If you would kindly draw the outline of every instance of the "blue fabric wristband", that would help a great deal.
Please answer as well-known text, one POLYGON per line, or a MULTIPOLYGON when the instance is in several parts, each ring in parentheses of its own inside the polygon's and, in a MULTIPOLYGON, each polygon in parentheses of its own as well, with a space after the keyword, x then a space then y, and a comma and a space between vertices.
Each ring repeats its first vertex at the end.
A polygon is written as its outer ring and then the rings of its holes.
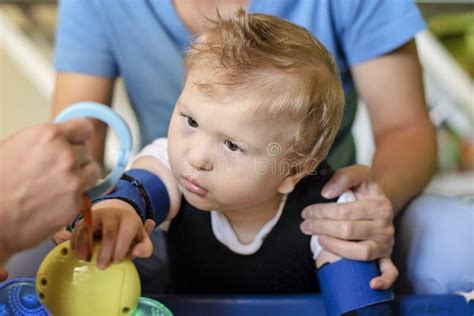
POLYGON ((394 293, 390 290, 374 290, 370 288, 370 281, 375 277, 380 275, 376 261, 366 262, 343 259, 340 260, 326 265, 317 270, 317 274, 325 304, 327 315, 331 316, 335 316, 367 306, 382 302, 389 301, 394 299, 394 293))
POLYGON ((166 218, 168 214, 170 206, 170 201, 168 192, 166 187, 162 180, 156 175, 144 169, 131 169, 124 174, 138 186, 142 187, 145 194, 144 198, 148 205, 148 210, 145 218, 150 218, 154 220, 157 225, 163 222, 166 218))
POLYGON ((91 202, 94 204, 104 200, 114 199, 118 199, 123 201, 129 204, 136 210, 138 214, 142 219, 146 217, 146 208, 144 199, 132 183, 123 179, 119 179, 116 183, 114 188, 112 192, 101 197, 95 199, 91 202))

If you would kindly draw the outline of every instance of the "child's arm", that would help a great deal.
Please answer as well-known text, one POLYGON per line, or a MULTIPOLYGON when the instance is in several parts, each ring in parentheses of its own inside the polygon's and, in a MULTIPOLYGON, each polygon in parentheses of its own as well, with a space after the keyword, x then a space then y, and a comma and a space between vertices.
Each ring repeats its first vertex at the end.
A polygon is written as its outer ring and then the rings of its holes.
MULTIPOLYGON (((329 316, 344 315, 349 315, 353 316, 360 315, 369 316, 374 315, 393 315, 391 300, 393 299, 393 294, 391 290, 383 290, 377 291, 372 289, 370 285, 372 279, 381 274, 376 261, 366 262, 345 259, 338 256, 321 248, 318 243, 315 236, 312 236, 311 247, 315 257, 315 262, 317 269, 317 273, 326 307, 326 311, 329 316)), ((351 192, 347 192, 341 196, 338 202, 344 202, 355 200, 355 196, 351 192)), ((389 258, 382 258, 381 261, 385 259, 385 264, 393 264, 389 258)))
MULTIPOLYGON (((116 262, 123 259, 130 249, 132 256, 145 257, 151 255, 152 247, 148 236, 155 224, 159 224, 164 220, 171 220, 178 212, 181 200, 181 194, 176 181, 171 172, 167 158, 166 145, 166 139, 159 139, 144 149, 131 164, 131 169, 127 171, 112 192, 101 198, 93 207, 93 226, 94 232, 100 232, 102 243, 99 255, 98 266, 105 267, 112 261, 116 262)), ((77 256, 82 259, 87 257, 86 237, 84 225, 78 225, 72 237, 72 244, 77 256)))
POLYGON ((159 138, 148 145, 137 155, 130 165, 130 169, 140 169, 148 171, 157 176, 158 176, 165 186, 169 197, 169 201, 170 205, 168 213, 164 221, 168 221, 174 218, 177 214, 180 207, 182 193, 179 188, 176 180, 171 171, 168 155, 168 146, 166 138, 159 138))
POLYGON ((181 201, 182 194, 178 186, 177 182, 168 166, 163 163, 152 156, 143 156, 136 160, 132 164, 132 169, 143 169, 149 171, 154 174, 158 176, 163 182, 167 190, 169 198, 170 204, 169 210, 167 215, 164 221, 168 221, 173 219, 177 214, 179 210, 181 201))
MULTIPOLYGON (((393 294, 390 289, 382 290, 374 290, 369 286, 371 279, 380 274, 376 261, 364 262, 345 259, 338 256, 327 251, 322 250, 316 260, 317 273, 326 308, 327 315, 332 316, 340 315, 349 316, 373 316, 384 315, 388 316, 393 315, 393 305, 392 307, 393 294)), ((386 264, 394 265, 390 258, 382 258, 386 264)))

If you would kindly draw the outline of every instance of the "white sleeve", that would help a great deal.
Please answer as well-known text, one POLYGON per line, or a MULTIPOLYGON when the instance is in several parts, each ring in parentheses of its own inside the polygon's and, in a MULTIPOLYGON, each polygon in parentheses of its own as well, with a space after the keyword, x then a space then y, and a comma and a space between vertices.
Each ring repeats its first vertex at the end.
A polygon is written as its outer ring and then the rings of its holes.
POLYGON ((127 169, 129 169, 134 162, 140 158, 148 156, 158 159, 159 161, 169 169, 170 169, 170 166, 168 154, 168 142, 167 138, 159 138, 155 140, 150 144, 144 147, 141 152, 138 153, 131 161, 127 169))
MULTIPOLYGON (((313 254, 313 258, 315 261, 318 256, 322 249, 322 248, 319 243, 318 239, 318 235, 313 235, 311 238, 310 244, 311 250, 313 254)), ((355 195, 352 191, 349 190, 344 193, 338 198, 337 203, 343 203, 350 202, 358 200, 357 199, 355 195)))

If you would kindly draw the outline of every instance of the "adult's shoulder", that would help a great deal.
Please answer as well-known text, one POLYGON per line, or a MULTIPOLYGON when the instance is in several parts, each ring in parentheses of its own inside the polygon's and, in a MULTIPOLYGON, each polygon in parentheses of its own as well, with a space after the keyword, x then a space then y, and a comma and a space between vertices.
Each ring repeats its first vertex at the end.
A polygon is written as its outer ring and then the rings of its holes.
POLYGON ((351 65, 360 63, 383 55, 401 46, 414 38, 415 34, 426 27, 422 16, 414 0, 380 1, 354 0, 347 1, 343 0, 330 0, 330 10, 334 16, 333 20, 338 30, 338 38, 349 64, 351 65))

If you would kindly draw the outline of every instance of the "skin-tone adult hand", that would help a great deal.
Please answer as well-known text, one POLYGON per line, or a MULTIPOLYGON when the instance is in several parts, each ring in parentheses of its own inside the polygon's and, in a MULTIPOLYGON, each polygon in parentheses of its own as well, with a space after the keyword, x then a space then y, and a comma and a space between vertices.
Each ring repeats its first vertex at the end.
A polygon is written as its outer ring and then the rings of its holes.
POLYGON ((0 232, 0 264, 15 252, 33 247, 49 237, 72 220, 81 208, 83 193, 97 182, 100 172, 99 165, 93 161, 92 156, 86 145, 93 133, 93 126, 88 120, 72 120, 58 124, 45 124, 26 129, 0 142, 0 221, 2 225, 0 232))
POLYGON ((8 274, 6 270, 1 267, 0 268, 0 282, 4 281, 8 278, 8 274))
POLYGON ((315 204, 307 207, 302 211, 303 222, 300 227, 304 233, 310 235, 319 235, 319 242, 324 249, 341 257, 356 260, 368 261, 381 258, 379 265, 382 275, 372 280, 371 287, 378 289, 388 288, 398 276, 398 272, 390 259, 393 245, 394 235, 393 217, 394 213, 391 203, 377 183, 373 180, 370 168, 362 165, 355 165, 338 170, 323 189, 322 193, 325 198, 334 198, 351 189, 357 197, 357 201, 344 203, 331 203, 315 204))

